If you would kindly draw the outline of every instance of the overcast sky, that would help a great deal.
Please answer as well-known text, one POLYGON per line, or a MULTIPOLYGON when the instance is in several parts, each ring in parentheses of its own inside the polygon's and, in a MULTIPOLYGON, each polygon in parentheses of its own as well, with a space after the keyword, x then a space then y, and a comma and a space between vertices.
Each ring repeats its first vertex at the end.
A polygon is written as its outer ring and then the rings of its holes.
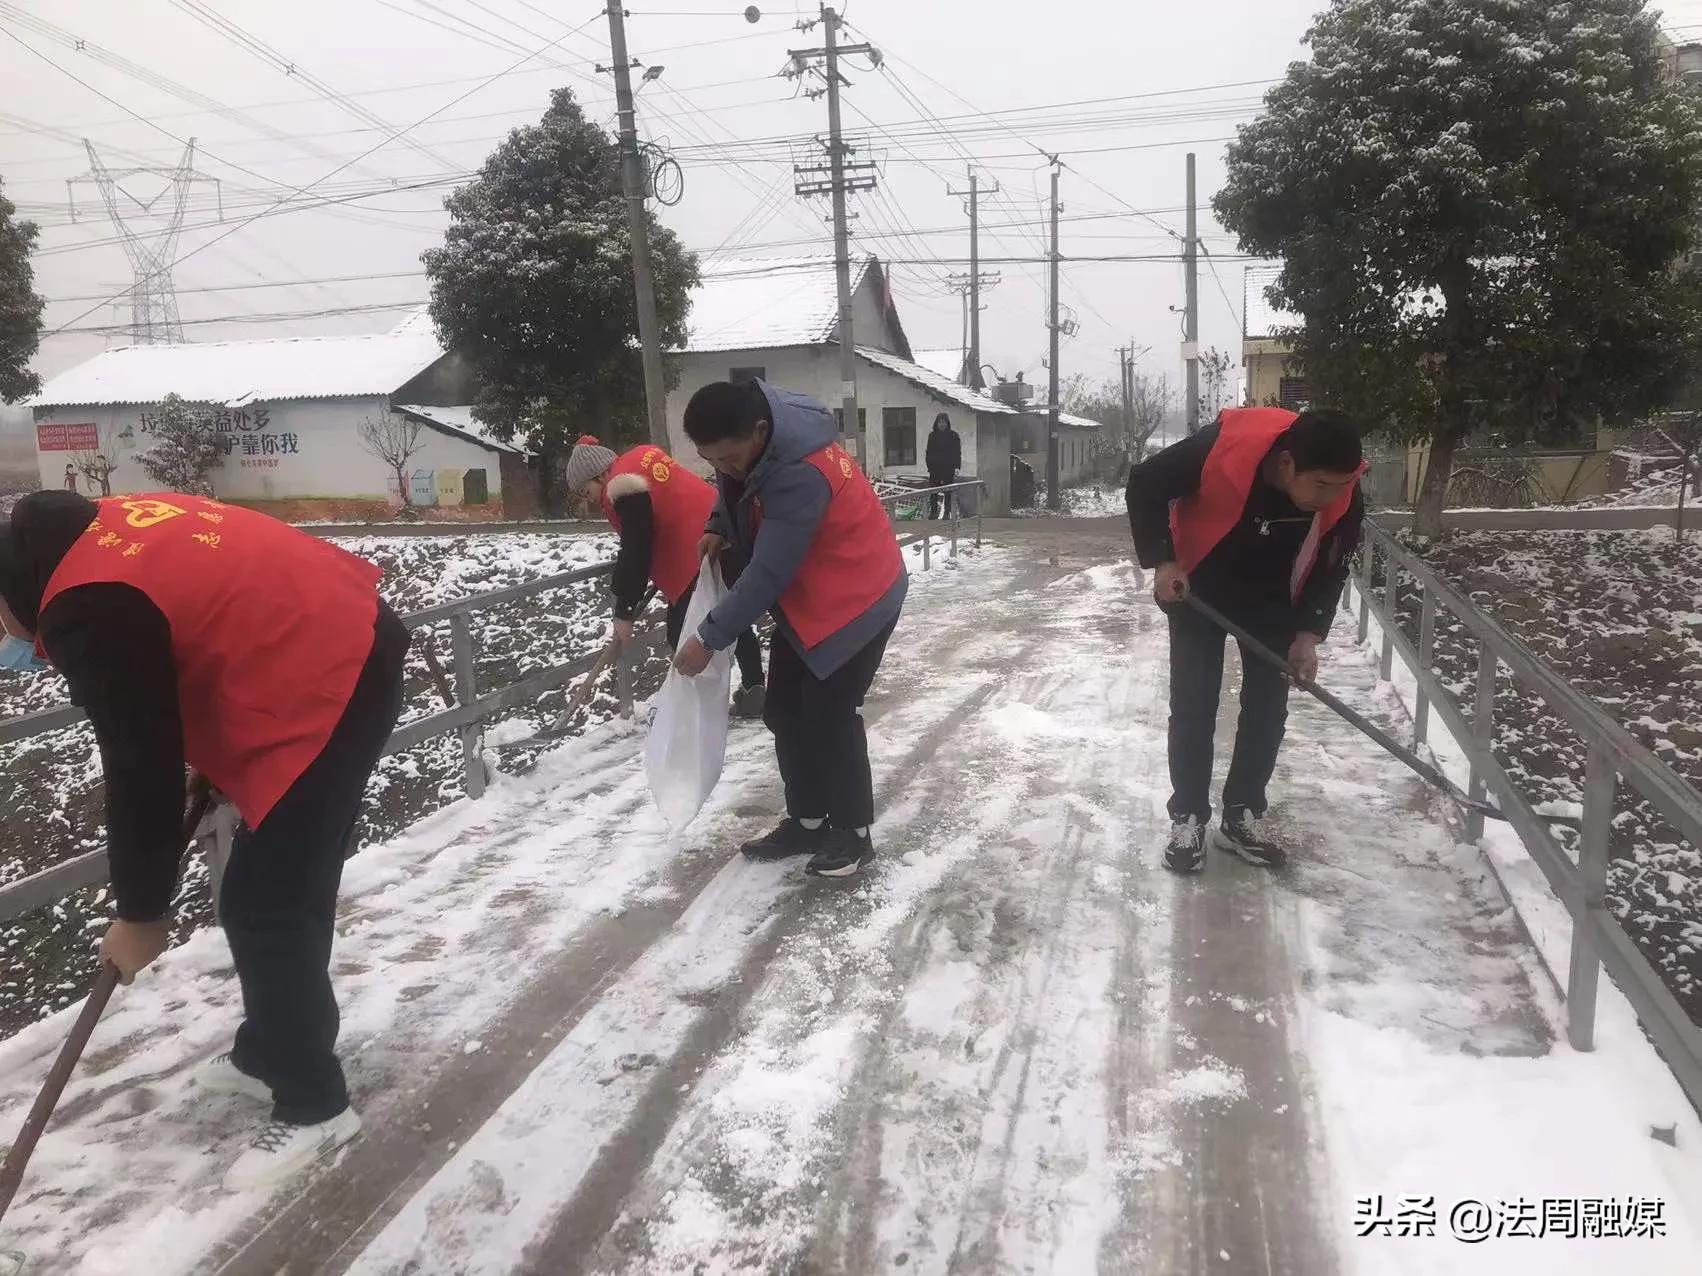
MULTIPOLYGON (((508 129, 537 118, 552 87, 570 85, 596 119, 611 120, 606 21, 592 0, 15 0, 0 4, 0 171, 8 195, 43 226, 36 266, 51 328, 124 325, 129 308, 101 303, 133 279, 93 183, 78 183, 72 222, 65 183, 90 168, 80 138, 89 137, 108 166, 175 164, 187 137, 198 139, 197 171, 221 180, 196 186, 174 272, 190 339, 381 330, 402 317, 399 309, 231 324, 194 321, 393 305, 425 298, 417 256, 443 233, 442 195, 471 172, 508 129), (312 197, 347 202, 244 220, 320 178, 312 197), (341 172, 329 174, 380 141, 382 125, 408 125, 438 111, 430 122, 341 172), (576 28, 549 51, 481 88, 479 83, 576 28), (281 55, 294 72, 243 46, 251 38, 281 55), (235 24, 222 35, 192 11, 235 24), (303 279, 336 282, 240 289, 303 279)), ((1184 154, 1196 150, 1206 248, 1233 259, 1236 247, 1205 211, 1222 177, 1224 144, 1301 47, 1316 0, 1071 0, 1047 5, 935 0, 851 0, 846 39, 872 42, 886 56, 884 71, 852 60, 844 120, 883 165, 878 193, 855 198, 860 246, 895 261, 895 293, 913 347, 958 346, 964 311, 945 279, 969 250, 961 188, 970 156, 1001 189, 983 207, 983 256, 1033 258, 1042 255, 1047 167, 1036 146, 1063 154, 1064 255, 1172 255, 1183 227, 1184 154), (1049 107, 1030 116, 981 114, 1049 107)), ((718 143, 824 131, 826 103, 794 96, 792 83, 776 77, 789 49, 821 42, 792 28, 810 8, 784 0, 748 26, 733 0, 631 0, 631 54, 665 70, 638 98, 643 130, 684 161, 684 200, 661 214, 692 249, 762 257, 832 251, 825 202, 795 199, 790 168, 771 147, 761 163, 741 162, 718 143)), ((1133 340, 1151 371, 1178 373, 1182 271, 1176 261, 1066 264, 1062 299, 1080 329, 1063 344, 1061 371, 1115 376, 1117 347, 1133 340)), ((1044 378, 1044 265, 996 264, 1003 282, 984 295, 983 359, 1003 374, 1044 378)), ((1201 276, 1202 340, 1239 355, 1243 264, 1229 259, 1201 276)), ((123 338, 87 331, 47 339, 37 365, 48 376, 123 338)), ((1679 36, 1702 36, 1702 0, 1676 0, 1662 7, 1679 36)), ((165 184, 144 174, 124 181, 128 212, 137 215, 165 184)))

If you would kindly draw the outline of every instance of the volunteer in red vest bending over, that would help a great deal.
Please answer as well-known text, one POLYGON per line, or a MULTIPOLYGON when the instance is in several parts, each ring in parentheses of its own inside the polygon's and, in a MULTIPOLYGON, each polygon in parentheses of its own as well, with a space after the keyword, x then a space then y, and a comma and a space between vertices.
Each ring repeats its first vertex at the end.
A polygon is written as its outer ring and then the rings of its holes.
POLYGON ((109 862, 117 913, 100 950, 127 984, 167 947, 186 793, 185 764, 204 775, 242 814, 218 908, 241 986, 243 1017, 230 1053, 211 1060, 196 1080, 203 1086, 269 1103, 272 1119, 226 1171, 226 1186, 241 1188, 279 1181, 355 1136, 360 1128, 334 1048, 340 1020, 328 973, 340 873, 367 782, 400 711, 407 630, 378 596, 376 566, 263 515, 193 496, 165 494, 92 500, 57 490, 20 499, 0 536, 1 664, 18 669, 45 655, 93 724, 104 767, 109 862))
MULTIPOLYGON (((666 630, 670 651, 678 648, 683 623, 700 568, 700 542, 715 501, 715 489, 656 446, 642 445, 618 456, 591 436, 582 436, 571 453, 566 470, 567 485, 587 499, 599 502, 604 514, 621 538, 612 581, 616 639, 630 642, 647 583, 654 583, 667 602, 666 630)), ((736 639, 735 650, 742 685, 734 697, 734 710, 740 717, 761 718, 765 706, 760 640, 749 628, 736 639)), ((722 563, 724 579, 732 579, 731 563, 722 563)))
MULTIPOLYGON (((1357 481, 1363 468, 1360 433, 1344 414, 1326 409, 1294 414, 1277 408, 1226 409, 1216 423, 1133 467, 1126 497, 1139 562, 1155 572, 1154 591, 1167 614, 1170 634, 1169 811, 1173 825, 1165 856, 1167 868, 1196 873, 1204 866, 1215 726, 1224 658, 1224 632, 1179 601, 1191 590, 1288 658, 1298 676, 1316 677, 1319 645, 1328 632, 1360 533, 1363 509, 1357 481)), ((1284 733, 1288 683, 1280 672, 1243 652, 1239 720, 1215 844, 1258 866, 1280 867, 1287 857, 1278 837, 1265 821, 1269 783, 1284 733)))
POLYGON ((866 736, 860 712, 902 608, 908 578, 888 518, 866 477, 838 442, 836 420, 814 399, 753 382, 710 384, 695 392, 684 413, 685 432, 716 471, 719 496, 704 539, 706 552, 717 552, 730 543, 746 567, 729 595, 681 646, 675 665, 693 676, 767 610, 777 621, 771 646, 765 721, 774 735, 788 815, 775 830, 741 848, 750 858, 775 859, 809 853, 808 873, 829 877, 851 877, 872 859, 873 795, 866 736))

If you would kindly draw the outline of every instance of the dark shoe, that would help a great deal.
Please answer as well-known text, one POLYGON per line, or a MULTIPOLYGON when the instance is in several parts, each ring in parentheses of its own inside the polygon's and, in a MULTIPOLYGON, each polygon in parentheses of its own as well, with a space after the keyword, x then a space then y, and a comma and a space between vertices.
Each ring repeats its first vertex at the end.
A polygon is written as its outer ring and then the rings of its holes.
POLYGON ((1222 823, 1213 833, 1213 841, 1221 849, 1231 852, 1251 865, 1278 870, 1286 864, 1287 851, 1272 840, 1268 823, 1263 817, 1247 812, 1239 812, 1232 815, 1227 812, 1222 823))
POLYGON ((764 685, 744 687, 733 694, 732 710, 735 717, 750 720, 759 720, 764 716, 766 694, 764 685))
POLYGON ((828 844, 817 851, 805 868, 807 874, 818 877, 842 879, 854 876, 873 860, 874 854, 871 838, 843 830, 833 830, 828 844))
POLYGON ((825 848, 832 835, 825 822, 812 831, 795 819, 787 816, 775 829, 761 837, 742 844, 741 851, 746 857, 759 861, 774 861, 805 854, 812 854, 825 848))
POLYGON ((1206 830, 1199 820, 1190 817, 1173 822, 1169 839, 1164 852, 1164 865, 1173 873, 1196 874, 1202 871, 1205 863, 1205 850, 1206 830))

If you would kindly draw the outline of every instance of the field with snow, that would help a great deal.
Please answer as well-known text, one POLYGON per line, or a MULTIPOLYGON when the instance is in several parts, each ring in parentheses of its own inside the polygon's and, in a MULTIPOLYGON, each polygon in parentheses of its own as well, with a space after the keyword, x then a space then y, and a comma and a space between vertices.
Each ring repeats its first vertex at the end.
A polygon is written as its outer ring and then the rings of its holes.
MULTIPOLYGON (((612 535, 505 534, 452 537, 371 537, 336 542, 384 567, 382 593, 399 614, 612 559, 616 543, 612 535)), ((0 824, 0 883, 9 882, 72 855, 105 845, 100 770, 90 728, 84 725, 0 747, 8 798, 0 824)), ((85 890, 0 931, 0 1037, 80 997, 93 973, 93 944, 110 913, 104 890, 85 890)), ((474 619, 479 687, 485 691, 504 686, 543 666, 575 660, 607 639, 606 586, 599 580, 481 612, 474 619)), ((459 739, 452 734, 383 760, 371 781, 360 833, 361 841, 383 840, 463 795, 459 739)), ((433 634, 416 633, 407 672, 405 722, 445 708, 419 649, 429 640, 446 670, 453 668, 447 624, 433 634)), ((58 675, 0 672, 0 718, 63 703, 65 685, 58 675)), ((205 864, 196 856, 179 890, 177 941, 210 918, 205 864)), ((560 692, 548 694, 509 734, 526 735, 549 720, 563 700, 560 692)), ((587 722, 605 721, 617 708, 612 691, 604 690, 592 703, 587 722)), ((505 751, 504 766, 523 769, 532 758, 524 751, 505 751)), ((641 691, 660 682, 660 662, 640 673, 641 691)))
MULTIPOLYGON (((1694 534, 1682 544, 1666 529, 1646 531, 1493 531, 1450 533, 1424 551, 1435 566, 1693 786, 1702 787, 1702 540, 1694 534)), ((1654 811, 1622 784, 1613 831, 1608 895, 1611 907, 1697 1021, 1702 1023, 1702 849, 1687 843, 1654 811)), ((1535 803, 1551 802, 1569 810, 1581 802, 1587 752, 1581 739, 1502 672, 1495 709, 1497 755, 1535 803)), ((1476 647, 1470 635, 1438 615, 1437 663, 1457 697, 1469 706, 1475 693, 1476 647)), ((1416 640, 1418 622, 1416 593, 1402 591, 1402 627, 1416 640)))

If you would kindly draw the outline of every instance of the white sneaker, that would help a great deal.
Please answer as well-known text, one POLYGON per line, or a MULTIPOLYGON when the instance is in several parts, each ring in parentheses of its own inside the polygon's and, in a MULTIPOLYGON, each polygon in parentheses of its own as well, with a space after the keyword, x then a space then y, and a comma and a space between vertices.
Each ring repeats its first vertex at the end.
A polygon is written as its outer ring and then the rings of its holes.
POLYGON ((193 1082, 197 1087, 212 1093, 241 1095, 269 1104, 273 1102, 273 1092, 268 1084, 236 1067, 228 1052, 216 1056, 194 1074, 193 1082))
POLYGON ((361 1131, 361 1122, 353 1107, 348 1108, 328 1121, 310 1125, 298 1125, 274 1121, 268 1123, 225 1174, 225 1189, 236 1191, 275 1185, 305 1170, 315 1162, 353 1139, 361 1131))

